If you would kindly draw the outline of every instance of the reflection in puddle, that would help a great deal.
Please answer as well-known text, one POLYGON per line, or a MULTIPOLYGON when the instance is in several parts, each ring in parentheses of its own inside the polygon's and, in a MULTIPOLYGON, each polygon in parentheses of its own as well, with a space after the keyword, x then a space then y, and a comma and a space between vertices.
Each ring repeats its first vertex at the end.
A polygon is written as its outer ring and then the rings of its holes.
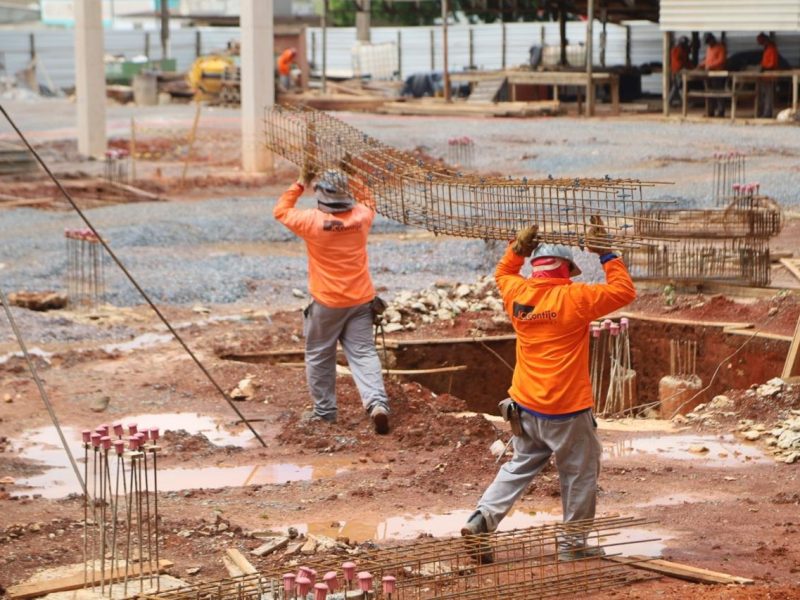
MULTIPOLYGON (((333 477, 350 470, 350 460, 336 457, 316 457, 307 464, 269 463, 257 465, 159 469, 159 487, 161 491, 284 483, 333 477)), ((72 493, 79 493, 80 489, 54 427, 50 426, 28 431, 11 442, 21 458, 38 462, 48 468, 43 474, 17 479, 17 484, 26 487, 25 493, 39 494, 47 498, 60 498, 72 493)), ((246 446, 253 438, 252 433, 243 426, 230 430, 218 424, 213 418, 192 413, 164 413, 129 416, 119 420, 124 424, 137 423, 140 429, 158 427, 164 432, 184 430, 193 435, 202 434, 217 446, 246 446)), ((84 454, 80 430, 70 427, 62 427, 63 432, 82 471, 84 454)))
MULTIPOLYGON (((300 533, 327 536, 333 538, 344 536, 356 541, 372 540, 376 542, 392 540, 410 540, 418 538, 422 535, 430 535, 438 538, 459 536, 461 528, 472 513, 472 510, 459 510, 444 514, 400 515, 382 521, 372 520, 356 520, 335 523, 327 522, 311 522, 293 525, 300 533)), ((623 528, 611 535, 600 539, 600 544, 609 546, 608 554, 660 556, 665 545, 663 541, 667 536, 655 531, 637 528, 623 528), (636 543, 628 543, 636 540, 648 540, 636 543), (663 538, 656 541, 652 538, 663 538)), ((527 512, 523 510, 516 510, 508 515, 500 524, 498 531, 507 531, 532 527, 560 521, 561 517, 560 512, 527 512)))
POLYGON ((692 435, 680 435, 676 436, 650 437, 629 439, 611 444, 604 444, 604 455, 610 459, 630 456, 636 453, 653 454, 659 454, 662 458, 677 460, 688 460, 693 459, 719 466, 734 466, 750 462, 770 462, 761 450, 754 446, 738 442, 732 435, 714 436, 692 435), (700 452, 694 451, 699 447, 704 447, 708 451, 700 452))
POLYGON ((673 506, 683 504, 702 503, 712 501, 715 497, 707 493, 704 495, 697 495, 680 493, 670 494, 670 495, 657 497, 645 502, 636 504, 637 508, 664 506, 673 506))

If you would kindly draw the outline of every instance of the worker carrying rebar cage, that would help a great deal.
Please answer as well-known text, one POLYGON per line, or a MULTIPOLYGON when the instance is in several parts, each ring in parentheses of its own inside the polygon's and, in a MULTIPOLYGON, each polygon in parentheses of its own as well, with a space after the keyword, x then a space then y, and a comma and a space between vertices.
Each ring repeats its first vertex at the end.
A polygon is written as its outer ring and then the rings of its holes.
POLYGON ((369 189, 340 170, 326 170, 319 178, 307 161, 301 169, 299 179, 279 199, 274 208, 273 216, 305 242, 308 255, 309 290, 313 300, 304 310, 305 359, 308 386, 315 407, 303 416, 305 421, 335 422, 337 417, 336 385, 336 362, 337 342, 341 343, 364 407, 372 420, 376 433, 385 434, 389 432, 389 407, 373 331, 377 301, 368 266, 367 239, 375 215, 374 204, 369 189), (313 188, 317 204, 314 209, 297 209, 295 203, 316 178, 313 188))
MULTIPOLYGON (((587 250, 598 255, 606 276, 605 284, 574 283, 571 278, 580 274, 569 247, 538 242, 538 227, 534 225, 520 231, 497 265, 495 278, 516 335, 516 362, 508 399, 500 403, 501 413, 512 426, 514 458, 503 465, 492 484, 487 488, 462 531, 462 535, 472 536, 493 531, 554 453, 560 481, 564 523, 576 525, 559 538, 559 558, 566 560, 589 558, 598 548, 586 546, 588 527, 580 525, 595 517, 596 495, 602 450, 592 410, 594 401, 589 373, 589 327, 591 322, 632 302, 636 296, 635 288, 625 265, 617 254, 606 249, 607 234, 599 217, 591 216, 593 225, 585 244, 587 250), (529 279, 520 274, 526 258, 531 256, 532 274, 529 279)), ((479 541, 475 549, 482 561, 491 561, 491 550, 479 541)))

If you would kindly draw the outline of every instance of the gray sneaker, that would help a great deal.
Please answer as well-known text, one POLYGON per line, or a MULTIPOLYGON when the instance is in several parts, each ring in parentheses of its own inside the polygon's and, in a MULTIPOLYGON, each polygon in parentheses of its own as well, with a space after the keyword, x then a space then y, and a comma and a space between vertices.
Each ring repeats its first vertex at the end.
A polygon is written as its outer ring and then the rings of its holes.
POLYGON ((312 410, 308 411, 304 411, 301 417, 300 422, 303 424, 313 424, 322 422, 325 423, 336 423, 336 417, 330 418, 326 418, 317 414, 312 410))
POLYGON ((579 547, 564 548, 559 551, 559 561, 566 562, 598 558, 603 558, 606 554, 604 548, 596 546, 583 546, 579 547))
POLYGON ((370 416, 373 422, 375 432, 381 435, 386 435, 389 431, 389 418, 387 409, 381 405, 375 405, 370 412, 370 416))

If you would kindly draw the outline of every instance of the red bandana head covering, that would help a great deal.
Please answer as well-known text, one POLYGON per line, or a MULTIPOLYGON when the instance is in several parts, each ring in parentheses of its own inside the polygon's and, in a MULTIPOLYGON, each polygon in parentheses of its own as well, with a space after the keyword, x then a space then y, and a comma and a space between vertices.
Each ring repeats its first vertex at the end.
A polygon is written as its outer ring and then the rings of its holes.
POLYGON ((555 257, 541 257, 532 259, 531 264, 533 268, 532 278, 569 278, 570 264, 567 260, 555 257))

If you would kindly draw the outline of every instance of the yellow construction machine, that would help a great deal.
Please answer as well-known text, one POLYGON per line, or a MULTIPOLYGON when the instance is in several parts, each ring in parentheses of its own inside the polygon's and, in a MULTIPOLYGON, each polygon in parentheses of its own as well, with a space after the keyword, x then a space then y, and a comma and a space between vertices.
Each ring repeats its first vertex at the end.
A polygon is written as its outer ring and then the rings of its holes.
POLYGON ((215 54, 197 58, 189 70, 186 77, 189 85, 195 94, 195 99, 228 105, 230 104, 237 105, 241 102, 239 68, 234 56, 226 54, 215 54))

